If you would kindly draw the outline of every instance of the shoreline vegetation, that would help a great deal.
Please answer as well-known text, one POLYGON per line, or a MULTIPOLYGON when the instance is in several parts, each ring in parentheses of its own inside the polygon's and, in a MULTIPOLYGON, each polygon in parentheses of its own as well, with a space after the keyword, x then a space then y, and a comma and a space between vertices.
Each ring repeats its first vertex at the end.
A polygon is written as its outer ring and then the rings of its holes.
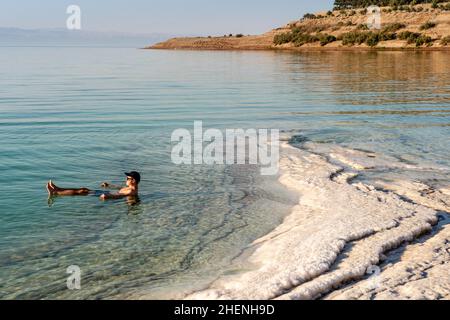
POLYGON ((316 13, 307 13, 302 18, 260 35, 231 34, 220 36, 173 38, 143 49, 176 49, 199 50, 289 50, 300 51, 329 50, 333 51, 360 50, 450 50, 450 2, 446 0, 422 1, 393 0, 389 1, 336 0, 334 9, 329 11, 316 13), (381 30, 370 30, 367 25, 368 17, 368 5, 378 3, 381 7, 381 30))

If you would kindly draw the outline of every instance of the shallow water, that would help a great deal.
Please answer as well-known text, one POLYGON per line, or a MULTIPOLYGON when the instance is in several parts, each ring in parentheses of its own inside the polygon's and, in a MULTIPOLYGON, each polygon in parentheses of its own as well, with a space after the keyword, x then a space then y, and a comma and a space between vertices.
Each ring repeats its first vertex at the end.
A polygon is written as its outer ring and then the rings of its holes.
MULTIPOLYGON (((257 168, 248 166, 178 167, 170 162, 170 134, 176 128, 192 128, 194 120, 203 120, 204 127, 227 128, 277 128, 315 142, 325 142, 389 155, 428 170, 389 173, 439 184, 448 184, 450 161, 450 68, 447 52, 415 52, 313 53, 151 51, 122 48, 25 48, 3 47, 0 52, 0 181, 3 191, 0 210, 0 298, 115 298, 145 295, 158 298, 201 286, 227 270, 230 261, 255 239, 267 233, 288 213, 296 198, 276 183, 276 177, 262 178, 257 168), (64 186, 97 188, 101 181, 122 182, 124 170, 140 170, 143 176, 139 205, 120 201, 101 203, 96 197, 58 198, 49 206, 44 185, 49 178, 64 186), (82 291, 66 290, 66 267, 77 264, 82 270, 82 291)), ((386 172, 371 172, 375 176, 386 176, 386 172)))

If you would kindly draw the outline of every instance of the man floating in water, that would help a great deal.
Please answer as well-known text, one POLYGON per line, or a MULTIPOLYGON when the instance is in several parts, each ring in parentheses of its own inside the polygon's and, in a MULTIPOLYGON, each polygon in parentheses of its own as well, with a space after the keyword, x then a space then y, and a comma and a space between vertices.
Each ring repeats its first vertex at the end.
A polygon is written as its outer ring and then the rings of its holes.
POLYGON ((138 187, 141 177, 139 173, 135 171, 130 172, 125 174, 127 178, 126 183, 126 187, 117 186, 105 182, 101 184, 103 188, 114 189, 118 189, 118 191, 113 193, 101 191, 91 190, 87 188, 69 189, 62 188, 58 187, 50 180, 47 184, 47 189, 50 197, 55 196, 80 196, 95 195, 99 195, 101 200, 120 199, 130 197, 138 197, 138 187))

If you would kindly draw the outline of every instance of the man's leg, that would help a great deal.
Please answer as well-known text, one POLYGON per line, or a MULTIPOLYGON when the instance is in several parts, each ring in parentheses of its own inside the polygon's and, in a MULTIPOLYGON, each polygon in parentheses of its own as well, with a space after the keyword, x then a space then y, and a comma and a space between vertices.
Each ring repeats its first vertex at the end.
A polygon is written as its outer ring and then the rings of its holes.
POLYGON ((63 196, 83 196, 87 195, 91 192, 90 190, 86 188, 72 189, 66 189, 57 187, 54 183, 50 180, 47 185, 47 189, 49 193, 50 196, 56 195, 63 196))

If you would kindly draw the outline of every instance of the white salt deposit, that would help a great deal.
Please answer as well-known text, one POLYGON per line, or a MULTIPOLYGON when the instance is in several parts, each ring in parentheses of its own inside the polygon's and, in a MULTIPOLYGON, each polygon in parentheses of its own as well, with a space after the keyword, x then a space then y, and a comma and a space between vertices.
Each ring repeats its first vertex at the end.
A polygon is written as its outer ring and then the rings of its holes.
POLYGON ((446 220, 446 224, 438 228, 437 233, 423 241, 419 241, 412 245, 406 247, 402 247, 389 254, 388 259, 381 268, 381 272, 378 276, 357 282, 339 290, 335 291, 326 297, 326 299, 412 299, 416 300, 429 299, 450 299, 450 226, 446 220))
POLYGON ((249 250, 248 264, 254 267, 250 270, 240 274, 221 278, 212 283, 208 289, 188 295, 187 299, 312 299, 321 298, 336 299, 405 298, 441 298, 449 296, 449 227, 445 224, 431 234, 426 242, 407 246, 406 251, 392 255, 393 263, 387 266, 377 267, 389 250, 395 249, 431 231, 438 222, 438 216, 446 216, 450 211, 448 189, 432 190, 425 185, 406 181, 379 182, 377 187, 360 182, 351 183, 359 172, 377 167, 411 168, 411 165, 386 157, 379 157, 372 153, 336 147, 326 150, 324 145, 309 144, 307 150, 295 148, 284 142, 280 167, 282 171, 280 182, 299 193, 301 199, 283 223, 270 233, 254 242, 249 250), (381 272, 375 277, 366 278, 368 270, 381 272), (439 281, 442 276, 446 281, 439 281))

